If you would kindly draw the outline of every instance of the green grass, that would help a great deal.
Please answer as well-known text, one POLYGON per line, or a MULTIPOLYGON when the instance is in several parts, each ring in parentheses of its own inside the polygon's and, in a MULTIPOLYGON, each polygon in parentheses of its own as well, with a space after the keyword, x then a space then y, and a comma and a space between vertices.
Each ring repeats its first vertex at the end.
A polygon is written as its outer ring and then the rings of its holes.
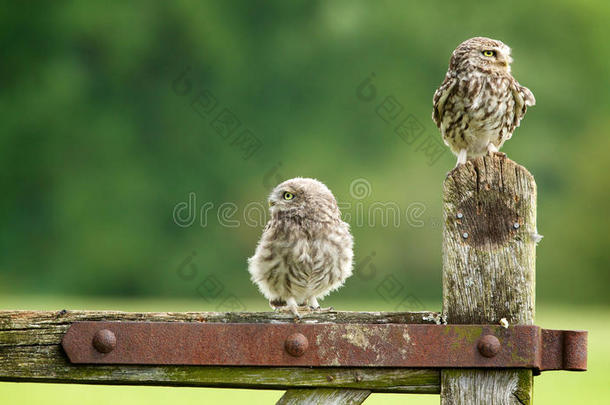
MULTIPOLYGON (((610 309, 599 307, 581 307, 539 304, 536 323, 542 327, 560 329, 585 329, 589 331, 589 372, 546 372, 535 378, 534 404, 607 404, 610 393, 610 322, 610 309)), ((0 383, 0 404, 90 405, 107 404, 152 405, 174 403, 183 405, 209 403, 242 404, 273 404, 283 392, 227 389, 148 387, 70 385, 56 384, 0 383)), ((44 310, 75 309, 107 309, 131 311, 180 311, 209 309, 200 301, 167 301, 100 299, 94 300, 73 298, 65 299, 42 297, 0 297, 0 309, 33 309, 44 310)), ((439 404, 439 398, 435 395, 412 395, 374 394, 365 402, 369 404, 439 404)), ((328 300, 327 304, 339 309, 366 310, 387 310, 387 305, 380 302, 344 303, 328 300)), ((249 310, 266 310, 264 300, 247 304, 249 310)), ((438 310, 438 305, 428 305, 429 310, 438 310)))

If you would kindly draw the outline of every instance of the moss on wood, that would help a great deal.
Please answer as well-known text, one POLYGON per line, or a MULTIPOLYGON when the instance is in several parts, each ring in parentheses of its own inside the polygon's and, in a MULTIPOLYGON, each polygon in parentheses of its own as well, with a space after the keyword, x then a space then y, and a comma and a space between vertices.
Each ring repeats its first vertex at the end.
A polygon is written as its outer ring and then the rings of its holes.
MULTIPOLYGON (((61 339, 72 323, 77 321, 148 321, 185 322, 295 322, 290 315, 270 313, 133 313, 98 311, 75 311, 47 312, 25 311, 0 311, 0 380, 5 381, 148 385, 226 387, 274 389, 307 388, 319 387, 328 388, 364 389, 376 392, 439 393, 439 371, 430 369, 368 368, 356 368, 260 367, 172 366, 136 366, 74 365, 69 362, 60 345, 61 339)), ((438 314, 429 312, 391 313, 338 312, 306 315, 302 321, 308 322, 361 323, 433 323, 438 314)))

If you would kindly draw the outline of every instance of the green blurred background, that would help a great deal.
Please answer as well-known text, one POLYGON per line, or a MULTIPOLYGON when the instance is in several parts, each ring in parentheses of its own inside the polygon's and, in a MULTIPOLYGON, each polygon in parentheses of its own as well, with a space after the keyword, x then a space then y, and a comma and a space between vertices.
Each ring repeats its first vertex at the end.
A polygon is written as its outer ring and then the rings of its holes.
MULTIPOLYGON (((264 301, 250 281, 245 267, 261 232, 260 209, 273 185, 298 175, 321 179, 333 190, 352 226, 356 242, 356 272, 343 289, 326 301, 339 309, 404 310, 439 309, 441 297, 441 183, 456 161, 449 151, 432 156, 429 149, 441 140, 430 117, 432 93, 443 79, 451 51, 464 39, 479 35, 500 39, 513 47, 513 75, 534 92, 537 102, 502 151, 531 171, 538 183, 538 229, 545 237, 538 248, 537 299, 557 328, 594 328, 597 323, 585 322, 591 313, 606 324, 610 319, 608 230, 610 226, 607 203, 610 198, 610 91, 610 3, 601 0, 520 2, 282 1, 218 1, 188 2, 88 2, 16 3, 0 8, 0 126, 0 216, 0 303, 6 308, 70 309, 70 305, 92 308, 159 310, 175 305, 187 310, 264 310, 264 301), (401 214, 384 225, 373 208, 380 203, 398 207, 401 214), (226 110, 238 125, 234 132, 219 130, 217 116, 226 110), (400 115, 390 120, 384 112, 388 99, 400 104, 400 115), (400 138, 395 129, 406 119, 408 138, 400 138)), ((608 366, 603 377, 581 379, 580 385, 610 377, 608 366)), ((11 384, 0 384, 0 396, 14 392, 11 384)), ((610 356, 600 345, 599 354, 609 364, 610 356)), ((554 388, 570 390, 568 383, 554 388)))

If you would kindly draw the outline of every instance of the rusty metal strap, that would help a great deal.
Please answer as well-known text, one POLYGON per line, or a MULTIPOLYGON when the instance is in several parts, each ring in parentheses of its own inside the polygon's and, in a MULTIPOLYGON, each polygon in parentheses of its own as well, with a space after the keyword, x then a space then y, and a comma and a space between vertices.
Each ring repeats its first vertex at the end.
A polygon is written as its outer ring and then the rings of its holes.
POLYGON ((285 366, 402 367, 460 368, 465 367, 488 368, 530 368, 536 371, 553 370, 586 370, 587 354, 587 331, 544 330, 536 326, 512 326, 506 329, 496 325, 431 325, 409 324, 276 324, 148 322, 75 322, 62 339, 62 345, 72 363, 107 364, 170 365, 285 366))

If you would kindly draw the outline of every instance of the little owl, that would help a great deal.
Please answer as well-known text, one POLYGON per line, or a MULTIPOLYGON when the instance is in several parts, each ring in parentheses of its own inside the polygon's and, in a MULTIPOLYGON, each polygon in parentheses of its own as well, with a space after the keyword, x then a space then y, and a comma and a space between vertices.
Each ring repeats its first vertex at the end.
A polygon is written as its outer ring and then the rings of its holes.
POLYGON ((463 164, 470 158, 480 156, 486 152, 491 153, 497 152, 506 140, 511 138, 513 132, 524 116, 528 106, 535 105, 535 97, 529 89, 520 85, 511 74, 511 49, 500 41, 482 37, 475 37, 461 43, 453 52, 444 81, 434 94, 432 118, 441 132, 445 142, 457 156, 457 164, 463 164))
POLYGON ((318 299, 343 285, 344 281, 352 274, 353 240, 348 224, 342 221, 340 212, 333 194, 324 184, 314 179, 302 178, 296 178, 283 182, 274 189, 269 197, 269 204, 271 217, 264 230, 253 257, 249 259, 249 272, 253 281, 268 300, 272 308, 288 310, 299 318, 298 306, 307 306, 312 310, 319 310, 318 299))

